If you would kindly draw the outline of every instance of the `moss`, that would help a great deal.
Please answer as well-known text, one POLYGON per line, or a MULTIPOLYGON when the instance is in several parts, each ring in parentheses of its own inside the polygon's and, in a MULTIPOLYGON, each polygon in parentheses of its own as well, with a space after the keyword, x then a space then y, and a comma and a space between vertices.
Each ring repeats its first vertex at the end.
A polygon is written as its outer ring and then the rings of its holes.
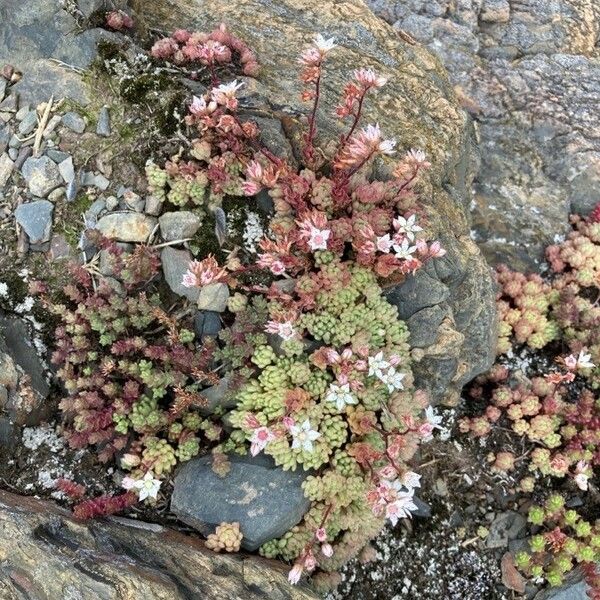
POLYGON ((71 203, 64 203, 59 222, 63 225, 60 230, 67 242, 72 248, 77 249, 82 229, 82 222, 81 215, 87 211, 94 200, 85 193, 79 193, 75 200, 71 203))

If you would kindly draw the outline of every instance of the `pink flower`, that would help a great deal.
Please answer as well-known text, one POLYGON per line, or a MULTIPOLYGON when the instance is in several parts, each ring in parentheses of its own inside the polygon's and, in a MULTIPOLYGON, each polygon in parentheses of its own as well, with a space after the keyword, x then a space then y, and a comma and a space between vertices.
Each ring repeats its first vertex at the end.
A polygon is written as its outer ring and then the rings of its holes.
POLYGON ((360 83, 366 88, 372 88, 370 87, 381 88, 387 82, 387 78, 383 77, 377 75, 374 70, 362 68, 354 71, 354 76, 356 80, 360 83))
POLYGON ((286 416, 282 418, 282 421, 283 425, 287 428, 285 429, 289 429, 294 426, 295 426, 295 421, 292 417, 286 416))
POLYGON ((429 248, 429 256, 434 258, 438 258, 443 256, 446 254, 446 250, 441 247, 441 243, 438 241, 434 241, 429 248))
POLYGON ((251 438, 251 446, 250 451, 253 457, 255 456, 264 449, 269 442, 275 439, 276 436, 274 434, 269 428, 263 426, 255 429, 251 438))
POLYGON ((381 132, 378 124, 367 126, 350 138, 337 160, 335 166, 338 168, 345 168, 358 166, 364 163, 372 156, 377 153, 385 154, 389 155, 395 152, 396 141, 392 139, 387 140, 383 140, 381 136, 381 132))
POLYGON ((386 234, 385 236, 378 237, 376 246, 378 251, 385 253, 389 253, 393 245, 393 241, 390 237, 390 234, 386 234))
POLYGON ((307 571, 312 571, 316 568, 317 564, 316 560, 314 556, 310 550, 309 550, 306 555, 304 559, 304 566, 307 571))
POLYGON ((292 323, 288 321, 282 322, 272 320, 267 322, 265 329, 266 333, 273 333, 279 335, 283 340, 288 341, 296 336, 296 332, 294 328, 292 323))
POLYGON ((298 583, 302 575, 304 568, 302 564, 296 563, 293 567, 288 574, 288 581, 293 585, 298 583))
POLYGON ((313 251, 318 250, 323 250, 327 249, 327 242, 330 236, 331 232, 329 229, 324 229, 322 230, 315 227, 311 227, 310 232, 310 236, 308 242, 309 246, 313 251))
POLYGON ((192 261, 189 266, 188 271, 183 275, 182 284, 186 287, 202 287, 217 282, 221 281, 226 278, 227 274, 226 270, 220 267, 215 259, 212 255, 209 255, 201 261, 192 261))
POLYGON ((316 539, 320 542, 325 542, 327 538, 326 532, 324 528, 322 527, 321 527, 316 530, 315 535, 316 539))
POLYGON ((275 275, 282 275, 286 272, 286 268, 284 264, 281 260, 274 260, 270 267, 271 272, 275 275))
POLYGON ((244 85, 243 81, 239 83, 235 80, 227 84, 223 84, 211 90, 211 94, 212 98, 217 104, 222 105, 231 110, 235 110, 238 105, 238 101, 236 97, 236 92, 244 85))

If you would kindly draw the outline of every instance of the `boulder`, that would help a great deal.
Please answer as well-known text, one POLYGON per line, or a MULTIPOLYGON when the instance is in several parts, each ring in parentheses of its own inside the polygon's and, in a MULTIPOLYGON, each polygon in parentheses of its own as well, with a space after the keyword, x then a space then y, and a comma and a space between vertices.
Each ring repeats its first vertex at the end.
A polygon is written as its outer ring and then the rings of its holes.
POLYGON ((310 506, 310 502, 304 495, 301 485, 309 473, 301 471, 285 471, 275 466, 273 461, 265 455, 240 457, 235 455, 228 457, 232 468, 223 478, 212 470, 212 455, 191 460, 182 467, 175 478, 170 510, 180 519, 205 534, 213 532, 215 527, 222 522, 238 522, 243 535, 242 546, 248 550, 256 550, 265 542, 283 535, 300 521, 310 506))
POLYGON ((441 59, 461 101, 476 121, 481 149, 481 168, 475 180, 473 211, 473 226, 475 238, 490 261, 508 263, 517 268, 539 269, 544 247, 569 230, 567 217, 570 212, 588 213, 598 200, 597 190, 600 184, 600 139, 596 134, 600 126, 600 48, 597 43, 600 27, 600 4, 595 0, 528 0, 524 2, 489 0, 450 2, 446 0, 366 0, 374 11, 401 32, 427 47, 441 59))
MULTIPOLYGON (((456 402, 463 384, 489 367, 494 359, 495 335, 495 294, 489 270, 481 253, 470 237, 469 207, 471 202, 471 186, 477 162, 473 133, 468 117, 460 107, 442 66, 420 45, 412 44, 397 36, 393 29, 370 12, 360 0, 325 0, 317 5, 311 0, 283 0, 276 2, 252 0, 224 3, 219 0, 157 0, 150 9, 144 0, 133 0, 141 26, 169 30, 180 28, 204 30, 224 22, 256 51, 262 68, 257 79, 246 78, 241 98, 243 106, 263 117, 276 118, 283 124, 282 129, 270 126, 268 134, 283 131, 297 155, 299 135, 308 107, 299 101, 298 57, 317 32, 335 37, 339 47, 329 56, 323 86, 323 109, 318 123, 321 141, 335 139, 341 131, 339 122, 332 116, 341 89, 354 68, 370 66, 390 78, 387 85, 368 99, 364 122, 378 122, 386 136, 397 138, 400 153, 416 146, 426 151, 432 164, 422 187, 421 202, 427 214, 432 237, 440 239, 448 253, 441 265, 429 267, 419 291, 424 298, 413 302, 426 307, 438 306, 446 316, 426 342, 435 341, 417 353, 415 369, 417 384, 430 390, 436 401, 456 402), (265 35, 265 23, 278 35, 265 35)), ((400 287, 390 291, 390 298, 410 295, 400 287)), ((404 285, 415 287, 409 279, 404 285)))
POLYGON ((147 600, 188 600, 195 597, 210 600, 317 600, 318 596, 302 585, 293 587, 287 583, 284 565, 246 554, 220 555, 206 549, 201 540, 157 525, 119 517, 83 522, 73 519, 70 512, 51 503, 0 491, 0 530, 2 534, 0 549, 0 598, 7 600, 31 598, 94 600, 116 600, 126 598, 143 598, 147 600))

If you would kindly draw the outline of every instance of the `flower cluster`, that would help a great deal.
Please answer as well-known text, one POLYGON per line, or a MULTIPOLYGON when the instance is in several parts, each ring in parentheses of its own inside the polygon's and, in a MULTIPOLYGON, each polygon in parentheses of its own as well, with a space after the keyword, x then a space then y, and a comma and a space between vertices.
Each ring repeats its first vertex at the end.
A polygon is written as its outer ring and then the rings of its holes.
MULTIPOLYGON (((445 255, 439 243, 426 240, 423 216, 415 205, 415 187, 421 172, 429 166, 422 151, 411 151, 397 164, 390 182, 370 181, 367 169, 375 155, 393 154, 395 142, 383 140, 377 124, 356 130, 367 91, 383 86, 386 80, 369 69, 358 70, 344 93, 345 116, 353 118, 350 131, 343 138, 330 164, 318 164, 313 145, 316 134, 316 114, 325 59, 335 43, 318 35, 314 44, 302 54, 302 80, 311 90, 302 96, 314 102, 303 152, 306 164, 300 171, 260 147, 251 146, 242 189, 247 196, 266 192, 272 198, 275 210, 268 235, 260 241, 256 267, 265 270, 274 280, 270 287, 245 286, 234 268, 227 276, 211 264, 210 275, 203 283, 197 276, 208 264, 193 263, 183 282, 203 287, 218 277, 242 293, 263 292, 266 298, 265 339, 257 342, 249 359, 254 371, 236 395, 237 407, 227 418, 234 430, 221 447, 222 452, 265 453, 285 469, 312 470, 302 487, 312 504, 303 521, 278 540, 268 541, 261 549, 262 554, 296 561, 289 578, 293 582, 318 568, 328 571, 338 569, 380 531, 386 517, 394 524, 415 510, 414 493, 420 478, 408 465, 422 440, 429 440, 439 421, 430 408, 426 415, 427 395, 413 389, 405 324, 398 319, 397 310, 385 300, 377 277, 404 276, 419 269, 426 260, 445 255)), ((198 120, 209 119, 219 104, 213 91, 209 93, 214 105, 209 107, 209 96, 199 107, 198 120)), ((249 304, 244 303, 238 315, 248 321, 249 304)), ((237 136, 243 126, 235 120, 237 136)), ((238 154, 245 154, 249 150, 240 146, 238 154)))
POLYGON ((163 38, 154 43, 150 53, 155 58, 171 61, 179 66, 198 67, 203 67, 209 70, 213 83, 217 82, 216 67, 230 65, 234 60, 239 61, 244 75, 255 76, 258 72, 258 63, 255 55, 245 42, 228 31, 225 25, 221 24, 218 28, 209 33, 199 32, 192 32, 182 29, 177 30, 169 37, 163 38))
MULTIPOLYGON (((499 362, 487 375, 478 378, 469 391, 474 399, 492 398, 482 415, 460 419, 459 430, 480 437, 490 435, 496 424, 507 425, 529 444, 529 449, 521 459, 533 474, 520 479, 519 490, 526 494, 537 493, 539 480, 584 494, 592 489, 600 459, 600 400, 595 393, 600 383, 600 309, 597 305, 600 292, 600 229, 599 206, 588 218, 572 217, 573 230, 564 242, 550 246, 546 253, 552 275, 545 281, 540 276, 515 273, 504 267, 498 268, 500 331, 499 353, 509 352, 513 345, 525 344, 532 350, 549 349, 554 356, 553 364, 529 379, 522 374, 514 374, 499 362)), ((552 585, 560 585, 565 574, 577 564, 582 564, 594 596, 600 595, 600 584, 594 566, 600 557, 600 539, 598 526, 583 519, 587 508, 566 510, 564 497, 553 493, 543 506, 533 506, 529 512, 529 521, 539 530, 530 540, 531 551, 516 555, 516 565, 533 578, 547 581, 552 585)), ((494 469, 505 473, 515 468, 515 456, 508 452, 500 452, 492 459, 494 469)))
POLYGON ((159 297, 151 290, 157 263, 150 250, 140 246, 142 250, 123 257, 113 243, 105 242, 105 251, 112 254, 113 265, 117 265, 130 293, 125 296, 117 292, 107 280, 94 281, 94 276, 82 266, 72 267, 73 281, 65 287, 62 302, 42 296, 48 310, 62 320, 55 333, 55 349, 52 358, 67 395, 60 403, 64 422, 64 434, 73 448, 96 447, 102 462, 119 455, 121 467, 132 472, 123 480, 123 487, 141 499, 156 499, 162 478, 180 461, 188 460, 199 452, 199 433, 205 425, 197 409, 204 401, 198 390, 215 379, 209 371, 210 348, 196 348, 193 330, 185 328, 185 323, 174 319, 161 308, 159 297), (141 259, 144 253, 149 254, 147 262, 141 259))

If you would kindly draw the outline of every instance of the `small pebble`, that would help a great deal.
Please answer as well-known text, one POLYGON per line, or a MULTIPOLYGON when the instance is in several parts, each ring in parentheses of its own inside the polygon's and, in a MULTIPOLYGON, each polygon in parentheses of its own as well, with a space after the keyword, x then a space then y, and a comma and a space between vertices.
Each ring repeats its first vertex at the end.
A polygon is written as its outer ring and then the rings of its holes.
POLYGON ((80 134, 85 131, 86 124, 84 119, 78 114, 71 111, 64 114, 61 120, 63 125, 76 133, 80 134))
POLYGON ((59 164, 70 158, 70 154, 54 149, 49 149, 46 153, 55 163, 59 164))
POLYGON ((26 115, 30 112, 30 108, 29 104, 26 104, 19 108, 19 109, 16 113, 15 118, 20 121, 24 119, 26 115))
POLYGON ((119 203, 119 200, 114 196, 109 196, 106 200, 106 208, 108 211, 112 211, 116 209, 119 203))
POLYGON ((54 115, 50 120, 46 126, 43 133, 43 137, 46 138, 50 137, 50 136, 54 131, 58 125, 61 121, 61 117, 58 115, 54 115))
POLYGON ((11 148, 8 150, 8 154, 9 156, 13 161, 17 159, 18 155, 18 149, 16 148, 11 148))
POLYGON ((68 155, 68 158, 58 164, 59 171, 64 181, 68 184, 74 179, 75 175, 72 157, 68 155))
POLYGON ((20 148, 22 145, 22 141, 16 135, 12 135, 12 136, 9 141, 9 147, 12 148, 20 148))
POLYGON ((109 111, 107 106, 103 106, 100 111, 98 120, 97 124, 96 133, 101 136, 106 137, 110 136, 111 132, 109 111))
POLYGON ((18 131, 21 136, 31 134, 34 130, 38 124, 37 115, 36 111, 29 111, 22 120, 18 127, 18 131))
POLYGON ((51 192, 48 196, 48 199, 52 202, 56 202, 60 200, 65 194, 65 188, 63 187, 59 187, 51 192))

